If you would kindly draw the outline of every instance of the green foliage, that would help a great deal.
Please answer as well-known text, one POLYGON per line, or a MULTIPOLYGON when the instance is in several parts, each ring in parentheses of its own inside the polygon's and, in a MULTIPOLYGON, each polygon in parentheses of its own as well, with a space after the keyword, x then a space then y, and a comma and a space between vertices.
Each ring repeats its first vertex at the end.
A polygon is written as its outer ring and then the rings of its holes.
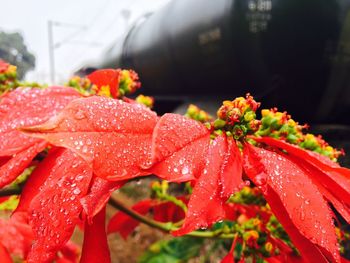
POLYGON ((10 198, 5 201, 1 203, 0 204, 0 211, 11 211, 15 210, 18 205, 19 201, 18 197, 16 196, 11 196, 10 198))
POLYGON ((262 206, 266 204, 266 200, 264 198, 262 194, 257 188, 253 188, 249 187, 245 186, 247 187, 243 187, 241 191, 236 192, 235 194, 230 197, 229 202, 240 204, 254 205, 262 205, 262 206))
POLYGON ((150 246, 148 250, 143 254, 139 260, 139 263, 178 263, 185 262, 191 258, 198 256, 201 247, 203 243, 203 239, 184 236, 184 237, 177 238, 165 241, 161 241, 157 242, 150 246))

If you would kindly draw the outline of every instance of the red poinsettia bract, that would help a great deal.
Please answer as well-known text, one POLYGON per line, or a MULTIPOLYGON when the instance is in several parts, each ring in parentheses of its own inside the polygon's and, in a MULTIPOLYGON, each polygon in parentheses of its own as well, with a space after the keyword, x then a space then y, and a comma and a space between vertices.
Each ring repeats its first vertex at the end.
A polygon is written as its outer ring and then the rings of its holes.
MULTIPOLYGON (((11 256, 22 258, 26 258, 31 247, 34 238, 32 230, 25 217, 21 215, 17 214, 7 220, 3 219, 0 220, 0 261, 6 263, 10 263, 14 262, 11 256)), ((74 243, 70 242, 65 243, 53 257, 56 262, 69 263, 77 263, 79 256, 79 249, 74 243)))
POLYGON ((3 187, 13 181, 29 165, 36 155, 46 148, 47 143, 43 140, 27 136, 23 133, 18 131, 20 127, 36 125, 44 122, 59 112, 72 100, 80 97, 79 93, 70 88, 62 87, 51 87, 43 89, 19 88, 11 92, 3 94, 0 98, 0 134, 1 138, 0 143, 0 187, 3 187))
POLYGON ((304 150, 283 141, 267 137, 261 138, 253 138, 258 142, 260 142, 275 148, 284 150, 288 152, 288 158, 299 165, 322 193, 327 200, 334 205, 334 206, 349 224, 350 222, 350 203, 346 200, 350 200, 350 170, 339 166, 340 165, 330 160, 326 157, 314 152, 304 150))
MULTIPOLYGON (((181 221, 185 216, 184 211, 180 207, 169 201, 163 202, 159 202, 150 199, 146 199, 139 202, 132 206, 132 210, 133 210, 142 215, 146 215, 148 213, 152 210, 154 220, 161 222, 171 222, 175 223, 181 221)), ((123 239, 127 239, 127 238, 134 230, 140 223, 140 222, 124 213, 119 210, 110 220, 107 229, 108 234, 117 232, 121 235, 123 239)), ((177 199, 187 203, 186 198, 182 197, 178 197, 177 199)))
POLYGON ((254 183, 263 189, 263 193, 272 210, 287 232, 295 245, 306 260, 311 261, 316 259, 321 262, 328 262, 327 258, 333 262, 339 262, 340 258, 331 211, 318 189, 299 166, 291 161, 282 153, 255 147, 246 143, 244 150, 244 164, 245 172, 254 183))
POLYGON ((111 181, 117 181, 142 175, 146 175, 150 173, 141 168, 147 166, 150 157, 152 137, 154 127, 158 119, 157 115, 143 106, 138 104, 131 104, 118 100, 102 97, 93 96, 93 97, 78 99, 73 101, 62 111, 43 125, 26 128, 34 137, 41 138, 56 146, 64 147, 73 151, 83 158, 91 167, 95 175, 111 181))
MULTIPOLYGON (((0 117, 4 122, 0 128, 5 139, 17 134, 16 127, 31 126, 21 129, 27 132, 21 135, 26 146, 16 141, 5 140, 0 161, 4 166, 11 167, 11 161, 24 169, 35 155, 49 144, 54 146, 44 161, 40 163, 28 181, 23 193, 17 213, 26 213, 33 231, 35 241, 29 253, 28 262, 49 262, 69 239, 75 226, 87 217, 85 224, 86 234, 83 250, 97 248, 92 243, 91 233, 96 230, 98 234, 98 240, 105 240, 106 235, 101 222, 104 221, 104 207, 112 191, 120 186, 128 179, 153 173, 163 179, 174 182, 195 181, 195 186, 188 205, 188 210, 183 226, 173 234, 182 235, 202 227, 207 227, 226 216, 224 207, 228 197, 243 185, 242 170, 262 191, 276 216, 282 224, 305 260, 325 262, 340 262, 340 258, 332 219, 333 215, 324 198, 333 203, 345 218, 349 220, 349 170, 333 165, 316 154, 295 147, 290 144, 267 138, 253 138, 260 143, 257 147, 242 140, 235 140, 224 133, 211 140, 209 131, 205 125, 176 114, 166 114, 159 118, 155 113, 140 105, 96 96, 72 100, 62 111, 58 112, 64 106, 47 106, 54 117, 44 123, 47 113, 35 117, 28 122, 21 120, 23 107, 16 108, 17 101, 32 103, 45 105, 45 96, 35 101, 41 92, 33 93, 34 103, 19 90, 5 96, 0 103, 0 117), (30 191, 31 185, 39 188, 30 191)), ((105 263, 109 261, 105 243, 101 241, 101 256, 105 263)), ((20 172, 13 167, 13 175, 4 177, 9 183, 20 172)), ((84 254, 82 260, 87 260, 84 254)), ((40 112, 45 110, 44 105, 40 112)))
MULTIPOLYGON (((93 183, 90 189, 90 194, 76 196, 80 201, 85 211, 90 211, 90 218, 100 210, 93 206, 102 208, 109 198, 110 190, 123 183, 123 180, 142 175, 154 173, 170 181, 186 181, 197 177, 209 142, 209 131, 197 122, 178 115, 168 114, 159 119, 157 115, 143 106, 101 97, 91 97, 76 100, 70 103, 63 111, 43 125, 26 128, 33 136, 46 140, 53 145, 67 148, 66 152, 60 157, 63 169, 69 169, 72 165, 69 160, 75 157, 66 157, 67 154, 76 154, 75 159, 85 160, 85 170, 90 169, 97 176, 94 180, 98 186, 102 180, 116 180, 116 183, 105 181, 102 187, 95 191, 93 183), (104 202, 98 201, 92 206, 91 193, 99 192, 96 196, 105 196, 104 202), (175 128, 171 126, 171 122, 175 117, 178 123, 175 128), (170 127, 173 132, 166 132, 170 127), (169 164, 173 164, 173 167, 169 168, 169 164), (157 165, 151 164, 157 161, 157 165), (176 175, 172 178, 174 171, 176 175), (162 144, 157 141, 167 143, 162 144)), ((58 232, 63 230, 55 227, 51 219, 45 223, 39 220, 49 212, 47 207, 40 207, 41 203, 45 203, 48 207, 52 202, 54 193, 62 195, 59 183, 47 178, 38 180, 39 176, 35 176, 37 183, 45 186, 49 180, 48 187, 49 194, 42 191, 34 194, 35 198, 31 202, 29 210, 38 207, 31 216, 34 228, 38 224, 36 231, 39 245, 33 245, 33 251, 40 248, 40 241, 47 233, 42 233, 40 224, 57 229, 58 232), (48 201, 40 203, 43 199, 48 201)), ((60 245, 53 245, 51 253, 47 247, 46 260, 52 257, 53 252, 64 242, 64 238, 69 237, 78 217, 74 216, 74 223, 65 231, 66 235, 55 241, 60 245)), ((81 182, 72 183, 72 179, 82 177, 73 169, 68 172, 74 176, 62 185, 73 185, 82 186, 81 182)), ((57 215, 60 220, 72 220, 72 216, 65 216, 57 210, 57 215)), ((85 190, 78 190, 82 194, 87 191, 86 187, 90 179, 86 174, 83 178, 87 180, 83 185, 85 190)), ((51 172, 56 172, 55 167, 51 167, 51 172)), ((65 170, 58 173, 65 174, 65 170)), ((30 186, 30 181, 28 181, 28 189, 30 186)), ((67 202, 68 198, 62 198, 67 202)), ((46 158, 50 160, 50 155, 46 158)), ((25 190, 23 195, 27 195, 25 190)), ((75 211, 77 215, 80 211, 75 211)), ((46 254, 41 252, 41 256, 46 254)))
POLYGON ((225 216, 224 204, 227 200, 234 192, 236 190, 243 185, 243 181, 241 180, 242 166, 241 156, 238 148, 233 140, 227 140, 227 136, 223 135, 217 137, 209 146, 206 156, 206 162, 197 181, 189 201, 188 210, 185 221, 182 228, 172 233, 175 235, 183 235, 199 228, 206 228, 212 224, 220 220, 223 220, 225 216), (226 187, 223 183, 227 183, 226 187))
MULTIPOLYGON (((189 202, 189 209, 183 227, 173 234, 182 235, 201 227, 207 227, 225 216, 223 205, 231 194, 242 185, 241 175, 242 165, 250 179, 264 190, 264 195, 305 259, 317 259, 326 263, 326 258, 336 262, 340 260, 332 218, 332 214, 315 182, 324 180, 324 178, 311 180, 303 167, 293 161, 292 156, 286 148, 288 154, 255 147, 247 143, 243 144, 243 166, 240 152, 234 140, 223 135, 217 137, 211 144, 209 137, 210 133, 204 125, 176 114, 166 114, 159 119, 154 113, 140 106, 110 99, 98 97, 92 97, 73 101, 58 115, 45 124, 26 129, 36 137, 44 139, 57 146, 65 147, 73 151, 89 163, 97 176, 110 180, 123 180, 152 173, 170 181, 181 181, 196 180, 194 191, 189 202)), ((348 173, 345 168, 332 168, 341 171, 338 176, 348 173)), ((321 162, 324 167, 332 167, 328 164, 321 162)))

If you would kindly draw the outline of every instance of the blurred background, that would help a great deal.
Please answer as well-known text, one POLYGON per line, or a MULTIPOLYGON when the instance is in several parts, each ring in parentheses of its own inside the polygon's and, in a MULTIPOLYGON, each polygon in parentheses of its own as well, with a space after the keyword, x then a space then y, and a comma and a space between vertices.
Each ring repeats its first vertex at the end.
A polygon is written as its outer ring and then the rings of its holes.
POLYGON ((30 81, 62 84, 73 74, 87 74, 98 68, 132 68, 139 74, 143 87, 140 92, 156 97, 155 109, 159 114, 172 111, 183 113, 189 103, 195 103, 213 114, 224 99, 231 99, 249 92, 266 108, 276 106, 282 111, 287 110, 297 120, 311 124, 314 132, 323 134, 328 140, 349 152, 350 148, 350 0, 150 0, 52 1, 36 0, 26 1, 14 0, 1 3, 2 10, 6 10, 0 18, 0 57, 17 65, 21 76, 30 81))
MULTIPOLYGON (((167 0, 132 0, 128 1, 114 0, 92 0, 88 1, 78 0, 47 1, 43 0, 31 0, 27 1, 16 0, 12 1, 0 1, 1 9, 5 11, 0 18, 0 56, 5 57, 4 53, 10 53, 13 58, 19 53, 31 53, 35 59, 24 56, 24 63, 31 65, 25 77, 28 81, 51 82, 50 69, 49 49, 54 49, 55 74, 54 83, 63 83, 86 62, 100 57, 112 43, 117 41, 137 18, 145 13, 153 12, 168 2, 167 0), (49 28, 51 28, 53 47, 49 47, 49 28), (25 52, 21 46, 22 41, 26 47, 25 52), (8 42, 12 44, 10 49, 8 42)), ((16 59, 20 61, 21 57, 16 59)))

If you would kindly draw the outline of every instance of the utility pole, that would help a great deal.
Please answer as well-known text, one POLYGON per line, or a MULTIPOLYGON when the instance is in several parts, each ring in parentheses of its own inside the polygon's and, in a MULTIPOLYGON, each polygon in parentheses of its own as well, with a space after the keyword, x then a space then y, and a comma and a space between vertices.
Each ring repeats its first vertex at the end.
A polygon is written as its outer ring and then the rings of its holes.
POLYGON ((54 49, 53 30, 53 21, 49 20, 48 23, 48 35, 49 53, 50 71, 50 76, 51 84, 54 84, 55 82, 55 64, 54 53, 54 49))
POLYGON ((50 78, 51 84, 55 83, 56 70, 55 72, 55 53, 54 55, 55 49, 56 49, 67 43, 85 45, 97 46, 100 43, 94 42, 80 42, 76 43, 71 41, 71 39, 72 39, 78 35, 82 30, 86 30, 88 28, 85 26, 67 23, 65 23, 49 20, 48 23, 48 36, 49 54, 50 74, 50 78), (67 37, 60 41, 55 43, 53 34, 53 30, 54 26, 70 28, 77 28, 77 31, 76 31, 69 35, 67 37))
POLYGON ((122 11, 121 9, 121 13, 120 11, 122 17, 123 17, 125 29, 126 31, 129 25, 129 20, 131 16, 131 11, 127 9, 123 9, 122 11))

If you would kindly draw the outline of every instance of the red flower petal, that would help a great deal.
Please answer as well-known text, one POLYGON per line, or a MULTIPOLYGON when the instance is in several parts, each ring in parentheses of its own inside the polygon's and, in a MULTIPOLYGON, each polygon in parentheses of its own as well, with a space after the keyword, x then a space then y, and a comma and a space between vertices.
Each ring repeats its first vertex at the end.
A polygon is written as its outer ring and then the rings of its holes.
POLYGON ((176 114, 165 114, 159 120, 154 130, 152 142, 152 164, 156 164, 150 169, 150 172, 169 181, 176 182, 187 181, 195 179, 199 174, 203 164, 204 157, 206 153, 210 138, 210 134, 208 130, 205 126, 198 122, 176 114))
POLYGON ((233 241, 229 252, 228 253, 222 260, 221 263, 235 263, 234 256, 234 252, 236 245, 238 237, 238 236, 237 234, 233 241))
POLYGON ((240 215, 244 215, 248 219, 258 216, 262 218, 262 219, 266 221, 270 218, 271 214, 268 213, 261 210, 261 207, 257 205, 249 205, 233 203, 226 203, 225 205, 224 203, 225 215, 225 219, 231 220, 232 221, 236 221, 237 219, 240 215))
POLYGON ((81 258, 80 263, 102 263, 100 262, 106 263, 111 262, 107 240, 107 237, 105 227, 105 216, 106 212, 104 208, 94 217, 92 226, 87 223, 85 225, 84 240, 82 254, 81 258))
POLYGON ((302 159, 298 158, 294 156, 289 156, 289 159, 298 164, 302 168, 313 181, 313 183, 317 186, 319 190, 329 202, 331 202, 338 212, 343 216, 346 221, 350 223, 350 204, 346 201, 350 199, 350 195, 349 182, 346 182, 342 176, 335 172, 329 172, 326 174, 312 165, 311 165, 306 161, 302 159))
POLYGON ((63 255, 62 256, 59 260, 66 260, 66 262, 73 263, 78 263, 80 254, 80 250, 78 246, 72 242, 70 241, 68 241, 62 248, 59 253, 63 255))
POLYGON ((173 235, 178 236, 186 234, 199 228, 206 228, 225 217, 225 212, 223 208, 223 203, 227 200, 223 200, 220 195, 221 187, 219 183, 223 169, 225 157, 227 153, 227 141, 225 136, 218 136, 209 146, 207 158, 204 168, 202 171, 201 175, 197 181, 189 201, 187 214, 184 223, 180 229, 172 232, 173 235))
POLYGON ((12 259, 6 248, 0 243, 0 261, 3 263, 13 263, 12 259))
POLYGON ((56 164, 56 159, 66 150, 62 148, 54 148, 49 151, 49 153, 46 158, 37 166, 28 179, 24 187, 20 196, 20 201, 14 213, 21 212, 27 212, 29 208, 31 202, 34 197, 40 192, 40 188, 44 183, 47 179, 52 169, 56 164))
POLYGON ((254 138, 256 141, 265 143, 271 146, 281 148, 285 150, 290 154, 290 158, 301 167, 303 168, 306 173, 318 187, 321 192, 335 207, 345 220, 350 223, 350 178, 348 174, 350 170, 339 166, 338 164, 333 162, 328 158, 317 153, 301 149, 286 142, 267 137, 260 138, 254 138))
POLYGON ((229 253, 222 259, 221 263, 235 263, 233 252, 229 251, 229 253))
MULTIPOLYGON (((299 227, 294 224, 290 216, 288 216, 288 211, 283 207, 284 205, 279 198, 279 197, 271 186, 268 186, 267 192, 265 196, 266 199, 270 205, 273 212, 284 227, 294 244, 298 249, 304 259, 308 262, 329 262, 326 258, 323 251, 319 247, 314 245, 313 243, 315 239, 313 238, 317 237, 317 233, 313 233, 316 235, 311 239, 307 238, 300 232, 299 227)), ((338 255, 334 255, 334 259, 340 256, 338 255)), ((326 252, 330 258, 331 256, 326 251, 326 252)), ((334 243, 335 247, 338 244, 334 243)), ((337 260, 332 262, 338 262, 337 260)))
POLYGON ((7 251, 11 254, 17 255, 22 258, 26 257, 29 250, 30 249, 33 236, 30 226, 20 220, 18 220, 19 218, 14 217, 8 220, 0 219, 0 244, 6 247, 7 251))
POLYGON ((82 198, 80 200, 84 211, 87 216, 89 223, 91 223, 94 216, 105 207, 113 191, 117 190, 124 185, 127 181, 120 181, 114 182, 108 181, 98 177, 94 177, 91 187, 88 194, 82 198))
MULTIPOLYGON (((162 222, 178 222, 183 219, 185 218, 185 213, 183 209, 172 202, 163 202, 153 206, 153 216, 154 220, 162 222)), ((178 197, 177 199, 182 200, 185 204, 189 201, 183 197, 178 197)))
POLYGON ((97 85, 100 89, 103 86, 108 86, 110 87, 110 91, 113 98, 117 98, 118 96, 118 91, 119 81, 121 70, 117 69, 118 70, 112 69, 104 69, 102 70, 97 70, 87 76, 93 84, 97 85))
POLYGON ((45 149, 47 145, 47 143, 43 141, 40 142, 35 144, 27 149, 20 152, 13 156, 10 160, 0 167, 0 188, 4 187, 5 186, 14 181, 17 177, 17 176, 23 172, 25 168, 27 168, 36 155, 45 149))
POLYGON ((295 164, 280 154, 246 144, 244 155, 244 167, 247 174, 258 186, 261 185, 261 178, 265 178, 267 187, 264 195, 276 216, 284 227, 298 249, 305 258, 319 262, 327 262, 323 255, 326 256, 334 262, 339 262, 340 258, 336 238, 331 212, 321 194, 305 173, 295 164))
POLYGON ((8 201, 11 196, 3 196, 5 197, 0 197, 0 204, 7 201, 7 199, 8 201))
POLYGON ((35 240, 31 250, 28 256, 28 262, 48 262, 52 260, 58 250, 65 244, 72 234, 75 226, 80 221, 79 216, 82 209, 80 202, 80 198, 85 195, 88 189, 92 175, 91 170, 85 161, 69 150, 65 150, 60 157, 56 159, 56 164, 52 169, 49 176, 36 197, 32 200, 29 211, 30 219, 30 223, 34 232, 35 240))
POLYGON ((6 157, 0 157, 0 167, 6 163, 12 158, 8 156, 4 156, 6 157))
POLYGON ((304 260, 300 257, 293 254, 294 253, 290 253, 288 254, 284 254, 276 256, 264 258, 265 261, 269 263, 283 263, 287 262, 300 263, 305 263, 305 260, 304 260))
POLYGON ((117 100, 101 97, 91 97, 73 101, 56 117, 53 118, 45 124, 26 129, 27 131, 36 132, 32 135, 48 140, 52 144, 70 149, 78 154, 91 164, 95 175, 110 180, 116 180, 128 179, 132 177, 148 174, 140 168, 148 162, 150 153, 152 133, 158 119, 155 113, 137 104, 130 104, 117 100))
POLYGON ((242 160, 241 153, 234 140, 232 139, 228 139, 228 147, 226 156, 224 161, 223 170, 220 175, 221 175, 220 181, 222 186, 221 195, 224 200, 229 198, 234 192, 240 190, 244 184, 242 180, 242 160))
POLYGON ((0 73, 1 73, 7 70, 7 68, 11 65, 7 63, 4 61, 4 60, 0 59, 0 73))
POLYGON ((27 148, 40 140, 30 137, 16 130, 21 127, 36 125, 43 123, 59 112, 72 100, 80 97, 79 93, 70 88, 64 87, 50 87, 45 89, 26 88, 24 89, 19 88, 1 97, 0 102, 0 133, 1 137, 0 144, 0 156, 9 156, 17 153, 27 148))
MULTIPOLYGON (((127 238, 134 230, 140 223, 140 222, 132 218, 126 214, 122 212, 117 212, 110 220, 107 228, 107 232, 108 234, 112 233, 117 232, 126 240, 127 238)), ((139 202, 133 206, 132 207, 133 210, 143 215, 145 215, 148 213, 152 206, 152 200, 148 199, 147 200, 143 200, 139 202)))
POLYGON ((306 160, 311 164, 318 168, 323 170, 325 172, 331 171, 336 172, 348 179, 350 179, 350 169, 344 168, 345 167, 340 167, 336 163, 332 162, 327 158, 317 153, 307 150, 302 149, 294 145, 288 143, 284 141, 275 139, 270 137, 253 137, 254 141, 266 143, 268 145, 280 148, 285 150, 289 153, 302 159, 306 160))
POLYGON ((19 88, 11 92, 6 94, 0 98, 0 157, 2 157, 0 161, 0 188, 12 182, 29 164, 36 155, 46 147, 46 143, 39 139, 32 138, 18 131, 18 128, 28 125, 36 125, 44 122, 59 111, 70 101, 81 96, 77 92, 72 89, 64 87, 52 87, 45 89, 23 89, 19 88))

